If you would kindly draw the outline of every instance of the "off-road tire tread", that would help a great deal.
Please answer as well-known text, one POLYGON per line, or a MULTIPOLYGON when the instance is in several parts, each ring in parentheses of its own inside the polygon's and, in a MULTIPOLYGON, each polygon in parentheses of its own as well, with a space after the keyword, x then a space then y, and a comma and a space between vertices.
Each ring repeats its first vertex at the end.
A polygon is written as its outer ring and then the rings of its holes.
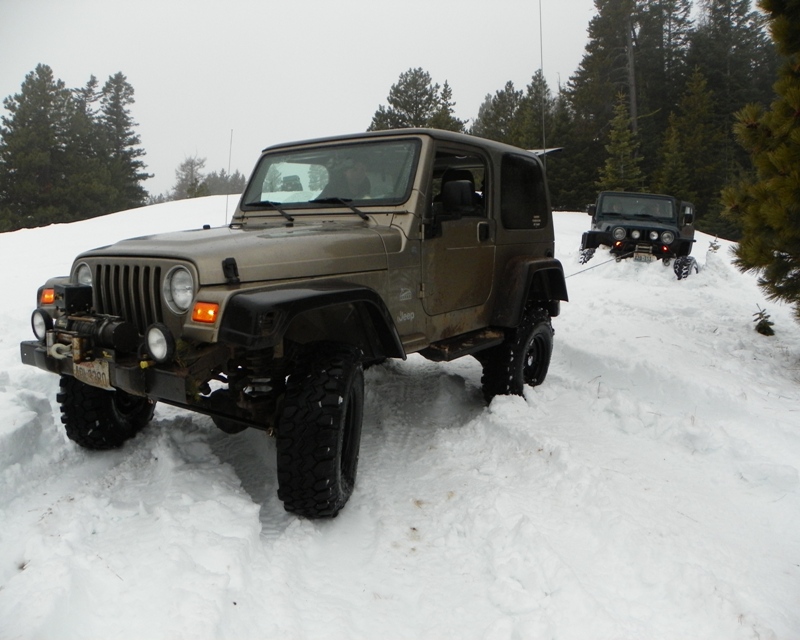
POLYGON ((547 312, 539 307, 529 306, 525 311, 522 319, 517 328, 507 330, 505 341, 501 344, 486 351, 482 359, 483 371, 481 380, 484 397, 488 404, 496 395, 522 395, 526 384, 537 386, 543 383, 548 371, 553 349, 553 331, 551 321, 547 312), (536 363, 534 379, 526 383, 524 379, 524 359, 531 340, 539 341, 540 357, 536 363))
POLYGON ((691 256, 681 256, 676 259, 674 265, 674 272, 678 280, 687 279, 693 270, 696 274, 699 271, 696 260, 691 256))
POLYGON ((579 257, 579 264, 586 264, 591 260, 595 253, 595 248, 589 248, 587 249, 581 249, 579 257))
POLYGON ((65 427, 68 438, 84 448, 92 450, 108 450, 118 448, 141 431, 152 419, 155 407, 154 401, 129 395, 122 391, 109 391, 90 386, 70 376, 62 376, 60 380, 60 391, 56 397, 61 409, 61 420, 65 427))
POLYGON ((332 343, 318 343, 301 358, 288 380, 276 434, 278 481, 278 495, 287 511, 309 518, 334 518, 349 499, 355 484, 363 412, 364 386, 360 351, 348 345, 332 343), (354 413, 348 426, 348 409, 354 413))

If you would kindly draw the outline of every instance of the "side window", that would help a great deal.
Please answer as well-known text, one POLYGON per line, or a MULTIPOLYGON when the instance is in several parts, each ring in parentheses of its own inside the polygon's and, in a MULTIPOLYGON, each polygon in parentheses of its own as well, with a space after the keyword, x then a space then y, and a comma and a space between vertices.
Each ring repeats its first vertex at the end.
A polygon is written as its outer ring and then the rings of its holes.
POLYGON ((547 203, 545 183, 541 167, 534 159, 509 154, 503 157, 501 168, 502 193, 501 198, 501 218, 503 226, 508 229, 537 229, 545 227, 548 219, 547 212, 547 203))
POLYGON ((487 173, 485 160, 479 155, 461 151, 449 151, 439 150, 436 155, 432 185, 432 202, 434 212, 446 215, 486 217, 486 179, 487 173))

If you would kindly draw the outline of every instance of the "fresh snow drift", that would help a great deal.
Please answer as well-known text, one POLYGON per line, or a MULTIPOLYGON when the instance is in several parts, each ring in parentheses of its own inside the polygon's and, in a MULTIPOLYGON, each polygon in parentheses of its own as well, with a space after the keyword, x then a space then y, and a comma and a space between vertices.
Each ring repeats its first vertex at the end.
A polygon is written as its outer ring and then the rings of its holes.
POLYGON ((710 252, 711 238, 700 233, 694 250, 701 272, 681 282, 662 264, 615 263, 602 248, 589 265, 578 265, 580 235, 590 221, 584 213, 555 213, 557 255, 567 272, 570 298, 555 321, 555 348, 548 380, 522 397, 497 397, 488 408, 481 399, 479 364, 470 358, 439 365, 415 356, 368 369, 362 450, 356 492, 340 515, 331 521, 306 521, 286 514, 276 495, 275 442, 253 429, 232 437, 216 430, 208 418, 159 405, 153 424, 118 452, 88 452, 66 440, 56 403, 57 377, 20 364, 18 342, 29 338, 36 291, 47 277, 67 273, 78 251, 132 236, 225 223, 235 198, 214 197, 152 206, 78 223, 0 234, 4 303, 0 317, 0 638, 129 638, 134 639, 269 638, 654 639, 697 638, 787 640, 800 637, 800 332, 788 307, 765 301, 753 276, 740 274, 731 264, 729 242, 710 252), (769 339, 753 331, 757 304, 771 315, 777 334, 769 339))

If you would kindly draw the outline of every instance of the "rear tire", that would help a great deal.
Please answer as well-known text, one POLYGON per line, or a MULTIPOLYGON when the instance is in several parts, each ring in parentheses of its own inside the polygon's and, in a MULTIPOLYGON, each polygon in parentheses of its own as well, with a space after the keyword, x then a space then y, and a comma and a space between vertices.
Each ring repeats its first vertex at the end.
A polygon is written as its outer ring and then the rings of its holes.
POLYGON ((522 395, 526 385, 537 386, 544 382, 549 368, 553 346, 553 331, 549 316, 546 311, 540 308, 527 308, 517 329, 509 330, 503 343, 484 352, 482 383, 484 397, 489 403, 495 395, 522 395))
POLYGON ((348 345, 323 343, 299 363, 295 371, 289 376, 276 434, 277 445, 278 495, 287 511, 312 519, 335 517, 347 502, 354 489, 359 455, 364 401, 364 382, 360 351, 348 345))
POLYGON ((57 398, 61 408, 61 420, 64 425, 68 438, 84 448, 94 450, 105 450, 118 448, 142 430, 152 419, 156 403, 149 399, 131 395, 121 390, 110 391, 90 386, 70 376, 62 376, 60 382, 60 391, 57 398))

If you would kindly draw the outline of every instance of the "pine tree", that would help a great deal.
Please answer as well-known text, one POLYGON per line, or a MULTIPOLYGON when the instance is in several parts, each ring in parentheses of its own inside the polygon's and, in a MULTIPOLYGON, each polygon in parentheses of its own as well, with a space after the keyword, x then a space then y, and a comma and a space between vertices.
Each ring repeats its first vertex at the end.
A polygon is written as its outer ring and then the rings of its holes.
POLYGON ((685 148, 677 118, 674 113, 670 115, 668 128, 663 140, 661 162, 657 180, 654 185, 654 192, 672 195, 681 199, 694 202, 695 196, 689 186, 689 175, 685 160, 685 148))
POLYGON ((110 210, 115 211, 133 208, 143 205, 146 201, 147 194, 140 182, 152 177, 144 171, 145 165, 141 159, 146 153, 140 146, 140 136, 133 131, 136 124, 131 116, 129 107, 134 103, 134 90, 122 73, 118 72, 107 80, 101 92, 99 121, 102 127, 105 156, 110 178, 110 184, 116 191, 115 199, 110 203, 110 210))
POLYGON ((769 16, 772 36, 785 60, 774 87, 776 97, 768 111, 757 105, 749 105, 736 114, 735 134, 740 143, 749 153, 755 168, 755 176, 731 186, 722 193, 727 213, 741 220, 743 237, 735 250, 736 264, 742 271, 754 271, 760 274, 759 283, 770 299, 784 301, 793 305, 796 317, 800 321, 800 176, 797 169, 800 164, 800 5, 784 0, 761 0, 760 6, 769 16))
POLYGON ((663 156, 661 145, 669 125, 669 115, 677 109, 681 88, 685 86, 688 74, 687 59, 692 28, 690 0, 650 0, 644 3, 640 0, 637 4, 636 19, 639 26, 636 42, 636 69, 639 112, 640 113, 638 133, 642 144, 643 171, 650 176, 658 171, 658 162, 663 156))
POLYGON ((368 131, 433 126, 434 118, 440 129, 463 126, 452 114, 453 105, 450 87, 445 82, 445 93, 439 85, 433 83, 430 74, 421 68, 413 68, 401 74, 396 84, 392 85, 387 100, 388 106, 380 105, 374 115, 368 131))
POLYGON ((106 214, 112 211, 116 190, 111 184, 110 174, 105 157, 106 151, 103 132, 99 122, 99 102, 101 97, 96 77, 92 76, 84 87, 72 91, 74 109, 70 110, 66 164, 69 186, 65 199, 69 212, 69 219, 84 219, 106 214))
POLYGON ((681 154, 688 173, 688 185, 687 193, 684 198, 693 200, 697 214, 697 226, 707 232, 729 238, 735 235, 735 231, 719 219, 719 193, 724 185, 726 177, 726 166, 723 150, 725 143, 725 133, 720 127, 718 118, 714 109, 714 95, 709 91, 704 74, 697 68, 688 81, 685 92, 681 96, 678 109, 674 119, 675 126, 679 133, 681 154))
MULTIPOLYGON (((722 146, 715 151, 723 162, 728 175, 747 163, 747 157, 732 135, 732 128, 735 120, 733 114, 749 103, 768 104, 772 96, 771 85, 777 73, 778 60, 774 46, 769 40, 765 27, 765 17, 760 13, 751 9, 751 0, 704 0, 700 3, 701 11, 697 27, 692 36, 689 58, 691 68, 699 67, 705 77, 713 99, 712 109, 718 127, 726 132, 722 146)), ((716 184, 718 192, 722 184, 716 184)))
POLYGON ((208 174, 203 181, 205 185, 208 195, 217 195, 240 194, 244 191, 246 180, 245 176, 237 170, 233 174, 229 174, 223 169, 218 172, 214 171, 208 174))
POLYGON ((615 115, 615 97, 622 92, 629 98, 636 95, 631 86, 630 62, 632 53, 629 49, 629 27, 633 27, 633 14, 635 7, 633 0, 595 0, 596 14, 591 20, 588 28, 589 40, 578 68, 569 81, 572 102, 575 111, 588 121, 594 123, 594 137, 600 136, 615 115))
POLYGON ((68 175, 66 159, 72 98, 71 94, 62 81, 55 80, 51 67, 41 64, 25 77, 20 93, 5 99, 3 103, 9 115, 0 117, 0 209, 4 218, 0 221, 0 231, 30 226, 36 226, 70 218, 65 195, 68 185, 68 175))
POLYGON ((208 187, 205 184, 205 175, 203 171, 207 159, 196 156, 186 157, 175 171, 176 181, 171 191, 169 198, 171 200, 179 200, 209 195, 208 187))
POLYGON ((496 92, 494 96, 488 95, 479 109, 477 117, 472 125, 470 133, 477 136, 510 144, 514 143, 519 134, 518 114, 523 97, 523 92, 515 89, 513 82, 508 81, 503 89, 496 92))
POLYGON ((600 178, 597 184, 598 190, 641 191, 643 183, 643 176, 640 169, 641 159, 637 154, 638 141, 631 128, 631 120, 627 106, 627 96, 619 93, 609 136, 609 141, 605 148, 608 156, 600 173, 600 178))
POLYGON ((438 105, 435 111, 428 120, 426 126, 433 128, 458 132, 464 132, 465 122, 455 117, 454 112, 455 103, 452 100, 452 90, 446 80, 438 96, 438 105))
POLYGON ((537 70, 527 87, 525 93, 520 102, 515 121, 513 144, 526 149, 540 149, 547 146, 549 138, 547 132, 552 123, 553 107, 553 99, 547 82, 541 70, 537 70))

